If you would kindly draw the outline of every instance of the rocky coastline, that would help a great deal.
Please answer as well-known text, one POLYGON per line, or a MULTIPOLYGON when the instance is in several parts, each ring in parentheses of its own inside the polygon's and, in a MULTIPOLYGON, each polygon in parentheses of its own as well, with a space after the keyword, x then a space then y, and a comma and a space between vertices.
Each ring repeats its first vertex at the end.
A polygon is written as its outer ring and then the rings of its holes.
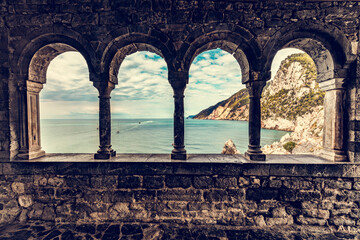
MULTIPOLYGON (((264 153, 269 154, 309 153, 314 154, 321 150, 324 113, 323 109, 324 93, 319 87, 316 81, 316 68, 312 60, 306 53, 291 55, 281 62, 280 67, 273 80, 268 83, 263 92, 261 101, 262 109, 262 128, 267 129, 292 132, 285 135, 277 142, 263 147, 264 153), (291 148, 284 146, 285 144, 292 145, 291 148)), ((193 119, 222 120, 227 120, 248 121, 249 107, 249 97, 247 89, 242 89, 229 98, 199 112, 193 119)))

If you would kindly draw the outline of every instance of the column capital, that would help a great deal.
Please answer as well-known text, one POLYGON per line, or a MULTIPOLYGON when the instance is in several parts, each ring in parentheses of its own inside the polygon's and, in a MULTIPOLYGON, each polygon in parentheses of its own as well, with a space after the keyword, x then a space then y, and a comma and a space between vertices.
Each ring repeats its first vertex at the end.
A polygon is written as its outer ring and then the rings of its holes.
POLYGON ((169 71, 168 74, 168 80, 174 90, 174 92, 178 90, 182 91, 185 89, 187 82, 188 84, 189 76, 188 71, 169 71))
POLYGON ((110 98, 111 91, 115 88, 115 84, 111 82, 107 81, 103 81, 105 82, 93 82, 93 86, 99 91, 99 97, 102 98, 110 98))
POLYGON ((43 88, 43 84, 41 83, 31 81, 27 80, 26 83, 26 89, 28 92, 39 93, 42 89, 43 88))
POLYGON ((323 81, 319 83, 319 88, 320 86, 321 90, 326 91, 338 89, 344 89, 345 79, 346 78, 334 78, 330 79, 323 81))
POLYGON ((266 84, 266 82, 264 81, 252 81, 247 83, 246 82, 246 87, 248 90, 250 99, 252 97, 259 97, 260 99, 262 91, 266 84))

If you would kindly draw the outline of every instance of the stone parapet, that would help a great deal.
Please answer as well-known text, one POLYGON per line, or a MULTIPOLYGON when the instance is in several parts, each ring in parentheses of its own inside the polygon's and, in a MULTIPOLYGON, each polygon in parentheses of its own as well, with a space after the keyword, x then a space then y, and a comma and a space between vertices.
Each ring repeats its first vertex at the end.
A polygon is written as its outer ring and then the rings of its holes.
POLYGON ((341 227, 347 227, 355 229, 359 226, 359 207, 358 203, 360 186, 360 164, 342 163, 327 163, 320 159, 314 161, 308 156, 297 157, 298 161, 302 159, 303 163, 294 163, 294 158, 288 157, 289 163, 284 163, 284 157, 271 157, 268 163, 252 163, 239 155, 221 159, 221 155, 188 156, 194 162, 170 161, 164 162, 162 156, 143 156, 129 155, 128 161, 123 160, 83 162, 84 155, 61 155, 62 162, 18 162, 0 163, 0 171, 2 178, 0 185, 0 223, 41 221, 45 222, 79 224, 121 223, 142 224, 174 224, 199 226, 206 225, 218 230, 224 225, 241 227, 245 229, 260 229, 290 227, 301 229, 312 227, 325 232, 341 227), (131 158, 137 158, 137 162, 129 162, 131 158), (213 158, 210 162, 198 162, 213 158))

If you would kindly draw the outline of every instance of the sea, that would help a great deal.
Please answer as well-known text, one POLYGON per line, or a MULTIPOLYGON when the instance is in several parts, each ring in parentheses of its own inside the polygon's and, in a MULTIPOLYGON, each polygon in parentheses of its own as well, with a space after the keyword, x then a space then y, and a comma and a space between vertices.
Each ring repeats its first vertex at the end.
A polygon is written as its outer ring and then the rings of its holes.
MULTIPOLYGON (((170 153, 172 149, 173 137, 173 119, 112 119, 111 137, 112 147, 118 153, 170 153)), ((48 153, 94 153, 98 150, 99 142, 99 127, 97 119, 41 119, 41 140, 42 148, 48 153)), ((227 139, 232 139, 239 151, 243 153, 247 150, 248 142, 248 122, 244 121, 212 120, 185 119, 185 147, 188 154, 207 153, 220 154, 227 139)), ((263 129, 261 131, 261 145, 263 146, 280 140, 280 138, 289 132, 263 129)))

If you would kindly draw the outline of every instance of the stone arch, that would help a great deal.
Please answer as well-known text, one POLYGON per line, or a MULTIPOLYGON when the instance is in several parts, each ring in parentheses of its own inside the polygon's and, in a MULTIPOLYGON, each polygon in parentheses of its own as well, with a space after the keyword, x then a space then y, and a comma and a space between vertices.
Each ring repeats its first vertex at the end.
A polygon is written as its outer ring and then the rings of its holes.
POLYGON ((163 58, 165 61, 169 70, 173 69, 172 64, 175 50, 169 38, 163 33, 157 30, 138 26, 140 27, 130 27, 125 30, 120 30, 110 34, 121 33, 127 31, 128 33, 118 36, 109 43, 104 50, 101 62, 102 81, 108 80, 116 85, 118 81, 117 76, 121 64, 127 55, 140 51, 147 51, 155 53, 163 58))
POLYGON ((323 24, 312 21, 302 21, 289 25, 278 31, 271 39, 265 47, 264 55, 266 59, 265 70, 270 70, 273 58, 279 50, 288 47, 293 47, 305 51, 313 60, 317 69, 317 82, 319 82, 320 88, 325 91, 324 110, 323 146, 324 150, 321 154, 321 156, 333 161, 345 161, 347 158, 345 150, 346 143, 345 142, 346 137, 345 134, 347 114, 345 104, 345 85, 349 80, 349 75, 348 70, 354 58, 351 52, 351 44, 342 32, 334 26, 323 24))
POLYGON ((83 56, 87 63, 91 81, 92 77, 90 76, 99 71, 95 52, 88 41, 75 31, 62 27, 54 27, 54 29, 41 29, 31 33, 27 43, 18 54, 17 65, 19 70, 19 74, 27 80, 31 77, 36 81, 44 83, 43 73, 36 77, 33 71, 38 71, 45 72, 50 62, 57 56, 67 51, 77 51, 83 56), (44 67, 40 69, 38 65, 40 65, 44 63, 44 67))
POLYGON ((69 51, 77 51, 83 56, 87 63, 91 81, 92 75, 96 77, 96 60, 95 53, 89 43, 77 33, 71 30, 61 27, 55 27, 50 29, 40 29, 29 34, 29 38, 24 46, 18 46, 19 51, 15 51, 13 61, 17 67, 15 72, 19 87, 18 98, 19 106, 18 110, 19 132, 19 153, 17 157, 23 159, 30 159, 39 157, 44 155, 45 153, 41 148, 40 134, 39 95, 44 83, 46 83, 46 74, 48 66, 53 59, 60 54, 69 51))
POLYGON ((182 63, 181 66, 185 71, 189 71, 190 65, 197 55, 205 51, 219 48, 233 55, 239 64, 242 72, 242 82, 245 83, 252 80, 255 77, 251 75, 252 71, 258 71, 260 68, 258 59, 261 57, 261 51, 259 45, 252 34, 247 30, 238 26, 226 24, 221 24, 219 25, 210 25, 196 29, 188 36, 181 48, 179 58, 182 63))
POLYGON ((322 82, 332 78, 345 77, 346 75, 346 70, 351 62, 354 58, 351 53, 351 44, 342 32, 334 26, 321 24, 311 21, 301 21, 296 23, 288 25, 275 33, 265 47, 264 54, 266 61, 264 65, 265 70, 270 71, 273 58, 278 51, 284 48, 290 47, 297 48, 304 51, 313 59, 317 69, 317 81, 322 82))

